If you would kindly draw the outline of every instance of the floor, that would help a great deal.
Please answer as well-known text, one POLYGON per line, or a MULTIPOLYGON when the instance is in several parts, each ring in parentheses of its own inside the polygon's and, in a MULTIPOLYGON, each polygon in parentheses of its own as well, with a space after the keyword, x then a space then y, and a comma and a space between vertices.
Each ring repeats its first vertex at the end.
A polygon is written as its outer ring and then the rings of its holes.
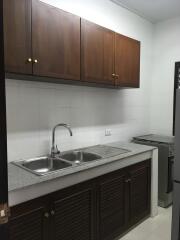
POLYGON ((167 209, 159 208, 159 214, 158 216, 154 218, 150 218, 145 221, 126 235, 120 240, 170 240, 171 238, 171 223, 172 213, 172 209, 171 207, 167 209))

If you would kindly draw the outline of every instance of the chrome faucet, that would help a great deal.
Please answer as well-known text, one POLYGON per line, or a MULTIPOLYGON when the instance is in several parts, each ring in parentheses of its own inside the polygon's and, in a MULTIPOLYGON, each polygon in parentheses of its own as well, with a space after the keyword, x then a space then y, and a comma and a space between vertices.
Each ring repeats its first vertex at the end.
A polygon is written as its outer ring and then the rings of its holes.
POLYGON ((55 147, 55 133, 57 128, 60 127, 65 127, 67 130, 68 128, 68 130, 70 134, 70 136, 73 136, 72 130, 71 130, 70 126, 66 125, 68 124, 60 123, 62 124, 58 124, 53 128, 52 135, 52 142, 51 153, 51 157, 53 157, 58 154, 60 154, 60 150, 59 152, 57 145, 55 147))

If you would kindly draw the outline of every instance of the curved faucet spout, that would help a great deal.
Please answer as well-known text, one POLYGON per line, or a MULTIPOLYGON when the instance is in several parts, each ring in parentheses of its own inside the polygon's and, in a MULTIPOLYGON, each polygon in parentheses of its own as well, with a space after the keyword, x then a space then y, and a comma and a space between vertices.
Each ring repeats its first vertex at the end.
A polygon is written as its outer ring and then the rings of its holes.
POLYGON ((51 156, 53 157, 57 154, 61 153, 60 152, 57 147, 57 144, 55 147, 55 137, 56 129, 59 127, 63 127, 67 129, 69 131, 70 135, 70 136, 74 136, 73 135, 72 131, 69 125, 63 123, 59 123, 61 124, 57 124, 53 129, 52 134, 52 141, 51 156))

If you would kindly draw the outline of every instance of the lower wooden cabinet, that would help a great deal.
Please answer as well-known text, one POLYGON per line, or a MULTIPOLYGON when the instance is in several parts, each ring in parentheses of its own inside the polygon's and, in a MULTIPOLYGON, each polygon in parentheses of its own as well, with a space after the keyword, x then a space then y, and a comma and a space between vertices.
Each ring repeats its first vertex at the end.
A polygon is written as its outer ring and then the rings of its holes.
POLYGON ((94 240, 94 227, 93 225, 95 220, 94 218, 95 206, 94 201, 95 203, 94 184, 91 182, 87 182, 87 183, 79 185, 58 193, 55 193, 51 200, 53 216, 52 214, 52 236, 49 240, 71 240, 69 239, 76 240, 94 240))
POLYGON ((130 188, 129 194, 130 206, 130 224, 133 225, 146 216, 150 211, 150 181, 151 177, 150 174, 151 174, 149 162, 144 162, 146 163, 138 164, 129 168, 129 174, 130 180, 129 184, 130 188))
POLYGON ((12 213, 9 224, 10 234, 10 240, 79 240, 95 240, 94 236, 95 208, 95 204, 94 183, 90 181, 53 193, 41 198, 36 199, 19 205, 12 208, 11 211, 12 213))
POLYGON ((150 211, 150 198, 151 164, 150 160, 148 160, 143 162, 115 172, 107 174, 97 179, 97 188, 98 213, 97 217, 98 221, 98 240, 111 240, 120 235, 134 225, 144 218, 149 215, 150 211))
POLYGON ((11 209, 12 214, 9 222, 10 236, 10 240, 85 240, 112 240, 119 236, 150 214, 150 192, 151 170, 151 162, 148 160, 132 166, 102 176, 97 178, 71 187, 45 196, 16 206, 11 209))
POLYGON ((12 240, 46 240, 50 239, 48 228, 49 228, 49 219, 47 206, 46 201, 46 199, 39 198, 22 204, 15 207, 11 208, 11 216, 9 224, 9 239, 12 240))
POLYGON ((98 192, 97 190, 98 196, 97 198, 98 202, 98 209, 99 209, 97 218, 99 221, 98 220, 98 225, 99 229, 98 230, 99 235, 98 239, 104 240, 113 239, 113 237, 120 235, 120 234, 125 230, 127 221, 126 217, 127 207, 126 200, 127 196, 126 189, 126 185, 125 180, 126 182, 127 175, 125 170, 121 170, 114 173, 111 173, 100 178, 99 178, 97 186, 98 192))

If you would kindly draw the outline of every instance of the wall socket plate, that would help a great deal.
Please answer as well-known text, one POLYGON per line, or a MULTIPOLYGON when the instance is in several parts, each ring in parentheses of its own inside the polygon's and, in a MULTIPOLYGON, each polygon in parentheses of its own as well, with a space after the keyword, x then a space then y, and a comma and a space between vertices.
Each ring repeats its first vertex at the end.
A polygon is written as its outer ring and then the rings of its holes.
POLYGON ((111 136, 112 134, 112 130, 110 129, 105 129, 105 136, 111 136))

